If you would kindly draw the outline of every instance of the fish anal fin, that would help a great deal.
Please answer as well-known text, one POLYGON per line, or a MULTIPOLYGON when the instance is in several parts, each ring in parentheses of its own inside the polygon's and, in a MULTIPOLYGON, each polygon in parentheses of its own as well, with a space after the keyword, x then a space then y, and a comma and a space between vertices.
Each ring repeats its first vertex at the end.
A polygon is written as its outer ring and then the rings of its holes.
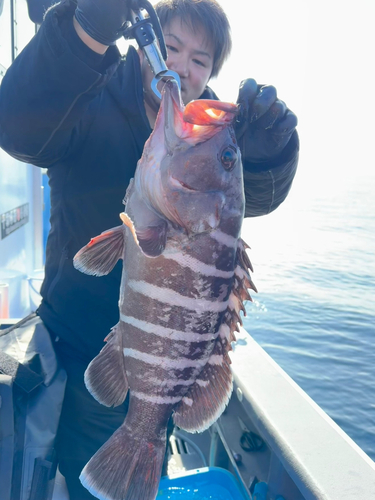
POLYGON ((124 235, 123 226, 119 226, 104 232, 97 236, 91 239, 89 243, 78 251, 73 260, 73 264, 76 269, 88 275, 103 276, 110 273, 119 259, 123 257, 124 249, 124 235))
POLYGON ((128 382, 125 369, 125 362, 122 345, 122 333, 118 323, 107 337, 108 341, 101 351, 90 363, 85 372, 84 379, 87 389, 98 402, 108 407, 112 407, 120 405, 125 399, 128 389, 128 382))
POLYGON ((228 403, 232 393, 233 385, 232 374, 230 368, 230 362, 225 343, 219 334, 211 355, 207 363, 197 378, 194 384, 183 398, 175 410, 173 417, 174 423, 183 429, 189 432, 202 432, 215 422, 221 415, 228 403))

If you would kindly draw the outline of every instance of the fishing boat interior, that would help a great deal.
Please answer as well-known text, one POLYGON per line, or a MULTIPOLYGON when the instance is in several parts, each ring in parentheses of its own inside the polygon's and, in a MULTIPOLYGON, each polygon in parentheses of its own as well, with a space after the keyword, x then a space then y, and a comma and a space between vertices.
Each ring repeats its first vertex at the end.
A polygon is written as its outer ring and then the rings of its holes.
MULTIPOLYGON (((230 353, 234 384, 232 396, 223 414, 209 429, 199 434, 190 434, 177 428, 170 439, 169 450, 168 475, 161 479, 158 499, 203 500, 346 500, 375 498, 375 464, 329 416, 305 393, 245 330, 241 329, 230 353)), ((6 500, 69 500, 64 480, 56 467, 38 468, 35 464, 49 464, 48 449, 24 449, 24 460, 29 459, 27 468, 19 466, 19 457, 14 456, 15 438, 20 439, 15 422, 7 412, 15 402, 13 381, 31 398, 37 386, 46 388, 53 382, 36 378, 31 386, 24 383, 23 374, 33 372, 36 363, 27 358, 25 348, 18 357, 5 343, 11 328, 37 308, 40 301, 39 291, 42 282, 46 240, 49 229, 49 191, 46 173, 42 170, 19 162, 0 150, 0 381, 0 498, 6 500), (19 487, 17 497, 9 495, 16 482, 19 487), (35 475, 37 470, 49 470, 46 474, 35 475)), ((48 2, 28 2, 28 13, 23 12, 26 7, 20 0, 0 1, 0 82, 10 64, 41 23, 41 12, 37 6, 48 2)), ((27 436, 27 426, 22 438, 27 436)))

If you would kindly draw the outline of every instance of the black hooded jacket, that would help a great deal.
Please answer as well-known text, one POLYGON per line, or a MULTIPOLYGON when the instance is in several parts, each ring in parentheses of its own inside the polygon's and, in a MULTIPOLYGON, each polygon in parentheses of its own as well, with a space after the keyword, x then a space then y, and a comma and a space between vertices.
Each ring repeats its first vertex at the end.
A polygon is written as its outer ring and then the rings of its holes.
MULTIPOLYGON (((71 0, 65 0, 49 10, 38 32, 8 70, 0 87, 0 146, 15 158, 47 169, 51 191, 51 227, 46 250, 45 278, 41 292, 43 299, 38 312, 48 328, 88 360, 94 357, 103 346, 104 338, 118 321, 118 302, 121 273, 121 261, 109 275, 100 278, 86 275, 74 269, 72 262, 74 254, 93 237, 108 229, 120 225, 119 214, 124 208, 122 203, 128 183, 133 176, 145 142, 151 133, 143 102, 143 91, 139 58, 134 48, 130 47, 125 59, 121 59, 117 47, 110 47, 104 57, 95 54, 83 44, 75 33, 72 22, 75 5, 71 0)), ((298 138, 295 132, 281 156, 268 163, 244 165, 246 217, 264 215, 274 210, 287 196, 296 171, 298 155, 298 138)), ((201 98, 217 98, 211 89, 207 88, 201 98)))

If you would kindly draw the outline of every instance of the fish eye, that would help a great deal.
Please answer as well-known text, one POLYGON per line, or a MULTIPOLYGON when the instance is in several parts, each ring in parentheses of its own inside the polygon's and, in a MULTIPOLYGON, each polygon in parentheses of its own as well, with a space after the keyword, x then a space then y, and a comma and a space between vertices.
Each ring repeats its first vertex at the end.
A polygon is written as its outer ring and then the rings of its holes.
POLYGON ((237 154, 236 150, 232 147, 227 147, 222 151, 220 159, 222 164, 224 168, 228 171, 232 170, 237 160, 237 154))

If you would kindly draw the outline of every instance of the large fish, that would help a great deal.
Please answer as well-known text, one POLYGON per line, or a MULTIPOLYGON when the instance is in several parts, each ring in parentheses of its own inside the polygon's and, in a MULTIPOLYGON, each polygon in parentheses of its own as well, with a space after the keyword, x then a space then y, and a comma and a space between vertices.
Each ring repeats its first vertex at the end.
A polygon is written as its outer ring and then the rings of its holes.
POLYGON ((231 123, 236 114, 236 105, 229 103, 204 100, 192 101, 184 109, 176 83, 170 81, 164 87, 161 105, 154 130, 147 142, 133 180, 126 193, 126 211, 120 215, 123 224, 92 239, 74 258, 74 267, 86 273, 101 276, 109 273, 120 258, 124 261, 119 303, 120 320, 107 337, 105 346, 87 369, 84 380, 90 393, 104 406, 120 405, 130 391, 129 409, 124 423, 90 460, 82 472, 80 480, 94 496, 104 500, 155 500, 166 449, 166 428, 172 414, 175 425, 190 432, 204 431, 220 416, 228 402, 232 391, 232 378, 228 353, 240 320, 240 311, 244 311, 243 301, 250 298, 247 288, 254 288, 249 273, 250 264, 240 232, 244 214, 244 195, 241 158, 231 123))

